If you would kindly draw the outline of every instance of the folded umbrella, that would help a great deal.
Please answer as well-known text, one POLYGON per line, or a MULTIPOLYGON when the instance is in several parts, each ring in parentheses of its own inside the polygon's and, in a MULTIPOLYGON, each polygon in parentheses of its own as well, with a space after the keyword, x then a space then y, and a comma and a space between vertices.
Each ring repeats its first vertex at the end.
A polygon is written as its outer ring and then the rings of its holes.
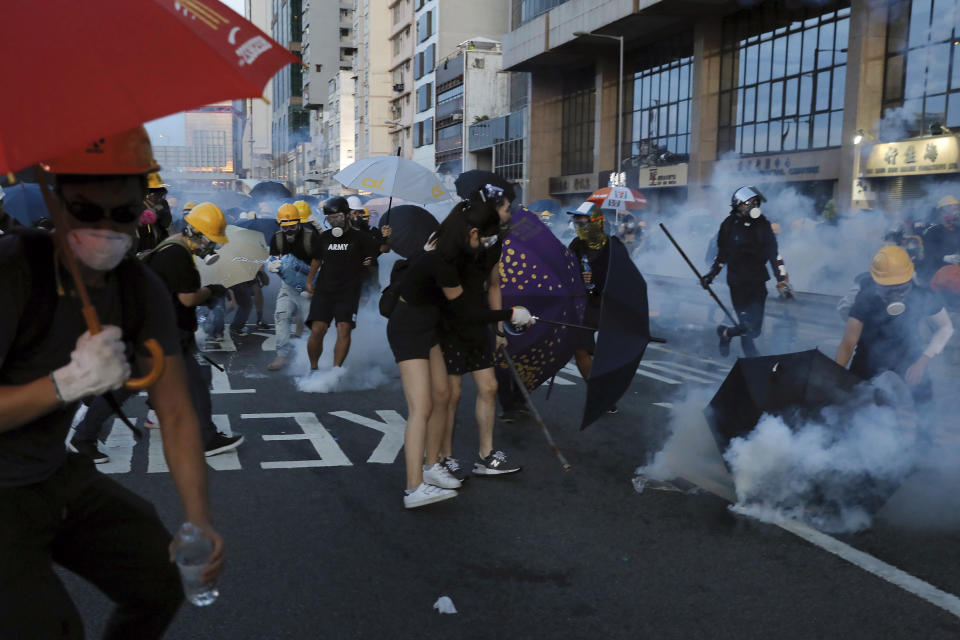
POLYGON ((611 237, 609 264, 602 302, 598 331, 598 337, 590 375, 587 384, 587 397, 581 424, 581 430, 590 425, 616 404, 627 390, 632 382, 647 345, 650 341, 647 287, 644 278, 630 258, 628 251, 618 239, 611 237))
POLYGON ((263 235, 257 231, 243 228, 233 225, 228 225, 225 232, 229 241, 218 250, 220 258, 210 266, 198 260, 197 265, 200 274, 202 284, 219 284, 228 288, 240 283, 252 281, 270 253, 263 235))
POLYGON ((390 246, 392 250, 404 258, 409 258, 424 246, 432 233, 438 229, 439 223, 435 217, 423 208, 413 205, 402 205, 394 207, 383 215, 379 221, 381 226, 391 226, 390 246))

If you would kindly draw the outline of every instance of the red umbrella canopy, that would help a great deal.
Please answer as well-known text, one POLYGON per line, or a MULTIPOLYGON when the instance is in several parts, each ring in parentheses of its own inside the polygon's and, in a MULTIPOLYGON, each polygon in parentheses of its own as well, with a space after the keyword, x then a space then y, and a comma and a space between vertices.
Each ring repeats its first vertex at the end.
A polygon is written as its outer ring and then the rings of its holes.
POLYGON ((276 71, 299 60, 248 21, 216 0, 98 0, 89 3, 72 0, 32 0, 6 3, 0 23, 0 59, 5 59, 4 86, 13 94, 0 101, 0 173, 16 171, 41 161, 85 147, 90 141, 126 131, 152 119, 219 101, 261 96, 263 88, 276 71))
POLYGON ((606 187, 598 190, 589 196, 587 200, 596 204, 601 208, 621 210, 638 210, 646 208, 648 202, 645 196, 639 191, 625 187, 606 187))

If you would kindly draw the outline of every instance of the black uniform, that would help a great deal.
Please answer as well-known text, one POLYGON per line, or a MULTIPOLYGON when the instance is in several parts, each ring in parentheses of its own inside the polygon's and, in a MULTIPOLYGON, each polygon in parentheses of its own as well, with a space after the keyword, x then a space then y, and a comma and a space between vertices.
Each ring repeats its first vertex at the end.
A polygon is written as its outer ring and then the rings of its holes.
MULTIPOLYGON (((460 321, 449 304, 444 304, 439 330, 439 338, 449 375, 462 375, 469 372, 494 367, 494 339, 489 327, 485 324, 460 321)), ((472 311, 489 311, 488 291, 490 283, 490 274, 495 266, 499 264, 502 252, 502 241, 498 240, 494 245, 487 249, 483 249, 476 255, 464 256, 456 266, 459 278, 464 291, 463 296, 472 311)))
MULTIPOLYGON (((583 324, 594 328, 599 325, 603 291, 605 286, 610 257, 610 242, 620 242, 619 238, 609 237, 607 242, 599 249, 590 249, 584 241, 579 238, 574 238, 568 246, 569 250, 575 255, 579 267, 583 273, 582 258, 586 256, 591 269, 592 281, 595 285, 592 291, 588 291, 587 302, 584 313, 583 324)), ((585 350, 592 355, 595 348, 595 342, 594 331, 582 330, 575 330, 575 348, 579 350, 585 350)))
POLYGON ((319 235, 315 256, 322 261, 307 323, 309 325, 316 321, 328 324, 334 319, 338 323, 349 323, 355 327, 362 284, 368 272, 363 262, 367 258, 375 258, 379 252, 379 245, 375 244, 369 234, 352 229, 344 229, 343 234, 338 238, 333 235, 332 230, 328 230, 319 235))
MULTIPOLYGON (((178 574, 166 551, 171 538, 151 504, 95 470, 92 460, 65 451, 64 442, 78 403, 70 403, 0 435, 0 624, 0 638, 82 638, 84 625, 52 565, 56 562, 94 583, 118 604, 106 626, 109 637, 160 637, 183 598, 178 574)), ((21 385, 43 377, 68 363, 78 338, 87 330, 77 298, 72 295, 57 296, 52 241, 48 234, 35 232, 30 246, 19 233, 0 236, 0 273, 5 274, 0 296, 0 385, 21 385), (50 316, 49 327, 31 338, 25 337, 44 319, 36 315, 50 316)), ((140 344, 153 337, 168 356, 179 353, 179 345, 172 309, 161 282, 135 261, 129 260, 107 275, 105 285, 88 289, 102 323, 123 327, 125 338, 140 344), (126 326, 131 304, 142 308, 135 326, 126 326)), ((59 275, 70 292, 70 278, 62 268, 59 275)))
POLYGON ((290 253, 309 266, 313 259, 319 259, 319 242, 320 232, 311 224, 302 224, 298 230, 292 242, 287 241, 282 230, 276 232, 270 239, 269 248, 271 256, 280 256, 290 253))
POLYGON ((732 212, 721 225, 717 238, 717 254, 710 272, 714 277, 726 265, 731 299, 740 324, 744 331, 742 346, 748 356, 758 355, 751 339, 761 335, 767 289, 766 282, 771 278, 765 266, 769 263, 773 269, 778 282, 785 280, 786 272, 778 250, 777 240, 770 223, 763 215, 753 218, 732 212))

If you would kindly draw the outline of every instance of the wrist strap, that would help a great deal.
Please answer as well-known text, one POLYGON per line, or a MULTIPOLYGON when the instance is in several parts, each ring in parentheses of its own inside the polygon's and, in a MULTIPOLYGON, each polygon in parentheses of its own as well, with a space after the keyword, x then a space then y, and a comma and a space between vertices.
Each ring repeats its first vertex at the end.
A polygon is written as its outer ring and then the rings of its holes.
POLYGON ((49 378, 51 382, 57 398, 61 406, 66 404, 62 396, 53 373, 52 371, 49 375, 49 378))

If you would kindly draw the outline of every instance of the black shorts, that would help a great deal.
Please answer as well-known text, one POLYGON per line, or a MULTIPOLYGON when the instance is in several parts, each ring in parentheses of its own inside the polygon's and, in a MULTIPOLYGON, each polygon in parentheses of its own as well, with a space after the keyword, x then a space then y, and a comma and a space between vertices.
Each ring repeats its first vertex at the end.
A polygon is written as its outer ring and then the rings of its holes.
MULTIPOLYGON (((572 341, 575 350, 583 350, 592 355, 596 347, 595 336, 595 331, 582 329, 570 329, 573 337, 572 341)), ((585 309, 582 325, 590 327, 598 327, 600 318, 601 308, 599 304, 593 305, 588 303, 585 309)))
POLYGON ((327 293, 319 290, 314 293, 311 303, 309 314, 305 324, 309 326, 315 321, 330 324, 335 319, 337 323, 350 323, 352 327, 356 327, 357 314, 361 290, 357 289, 345 292, 327 293))
POLYGON ((401 362, 406 360, 423 359, 429 360, 429 355, 432 347, 438 344, 437 333, 437 325, 440 313, 436 307, 429 305, 420 306, 412 305, 404 301, 399 301, 390 316, 387 326, 387 337, 396 362, 401 362))
POLYGON ((469 325, 465 327, 453 328, 441 322, 439 334, 439 343, 443 352, 448 375, 458 375, 493 367, 494 363, 494 338, 489 326, 485 324, 469 325))

